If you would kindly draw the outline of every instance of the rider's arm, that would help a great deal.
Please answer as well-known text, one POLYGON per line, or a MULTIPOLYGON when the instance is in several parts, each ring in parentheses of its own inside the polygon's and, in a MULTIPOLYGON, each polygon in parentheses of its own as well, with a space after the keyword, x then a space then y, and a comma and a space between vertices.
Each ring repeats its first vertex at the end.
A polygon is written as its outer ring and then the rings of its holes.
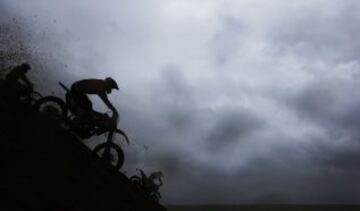
POLYGON ((22 75, 21 78, 26 84, 27 85, 30 87, 34 86, 33 85, 28 78, 24 75, 22 75))
POLYGON ((158 179, 160 183, 159 186, 162 186, 163 184, 162 179, 159 177, 158 179))
POLYGON ((139 169, 142 179, 145 180, 147 179, 147 177, 144 172, 140 169, 139 169))
POLYGON ((106 94, 100 94, 99 96, 108 107, 108 108, 112 110, 113 114, 114 115, 118 116, 118 113, 116 109, 111 103, 108 98, 106 94))

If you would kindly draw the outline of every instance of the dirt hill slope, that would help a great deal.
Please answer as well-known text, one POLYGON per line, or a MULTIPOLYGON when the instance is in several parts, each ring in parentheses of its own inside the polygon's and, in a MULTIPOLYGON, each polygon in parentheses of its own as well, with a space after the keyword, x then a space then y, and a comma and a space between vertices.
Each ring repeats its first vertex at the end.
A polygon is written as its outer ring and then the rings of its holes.
POLYGON ((154 210, 165 210, 165 208, 149 199, 139 190, 131 184, 127 177, 114 169, 96 156, 73 135, 40 115, 30 112, 20 105, 10 105, 0 99, 0 195, 1 207, 13 210, 21 209, 30 210, 154 210))

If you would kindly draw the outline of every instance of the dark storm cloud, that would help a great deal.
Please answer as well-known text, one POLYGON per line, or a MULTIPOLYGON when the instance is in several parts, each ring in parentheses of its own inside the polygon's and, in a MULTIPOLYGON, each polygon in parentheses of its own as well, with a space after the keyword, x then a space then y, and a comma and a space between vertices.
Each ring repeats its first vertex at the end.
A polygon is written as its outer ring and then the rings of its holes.
MULTIPOLYGON (((290 97, 290 105, 294 107, 296 112, 300 118, 305 118, 316 123, 323 128, 328 130, 329 135, 332 134, 336 134, 344 136, 348 139, 355 139, 359 138, 360 120, 360 101, 356 97, 356 91, 359 87, 359 80, 356 78, 344 81, 340 80, 335 81, 321 80, 310 84, 302 89, 296 94, 290 97)), ((332 137, 336 139, 340 137, 332 137)))
MULTIPOLYGON (((344 81, 338 80, 336 84, 325 80, 320 80, 315 83, 310 84, 299 92, 297 95, 292 96, 291 105, 299 117, 313 123, 325 133, 320 137, 309 136, 309 141, 313 144, 309 144, 303 147, 307 157, 319 168, 314 171, 324 175, 324 171, 330 171, 333 180, 343 181, 342 185, 346 187, 356 183, 356 177, 360 173, 357 167, 360 161, 360 135, 359 131, 360 127, 360 103, 358 99, 354 99, 355 95, 354 90, 358 89, 358 82, 355 78, 349 81, 344 81), (343 178, 349 178, 344 181, 343 178)), ((339 197, 345 200, 349 200, 353 197, 339 197)), ((327 193, 330 195, 337 195, 334 193, 327 193)))
POLYGON ((360 29, 358 24, 359 20, 357 14, 359 10, 359 4, 353 0, 342 4, 338 4, 309 8, 298 14, 294 13, 292 20, 282 20, 276 31, 271 32, 275 49, 279 49, 282 54, 291 54, 297 56, 301 62, 305 59, 307 63, 304 69, 314 77, 311 81, 306 83, 294 93, 290 92, 283 102, 287 105, 288 109, 293 110, 298 118, 310 124, 322 133, 321 137, 307 136, 303 139, 308 139, 309 143, 301 145, 304 155, 311 164, 304 169, 313 169, 314 175, 310 176, 314 181, 313 186, 320 195, 318 201, 350 202, 357 201, 355 196, 359 191, 356 180, 359 173, 358 168, 360 150, 359 146, 360 140, 360 104, 356 92, 359 88, 358 68, 359 50, 359 37, 360 29), (343 64, 345 66, 351 62, 348 68, 341 68, 343 64), (330 11, 329 8, 338 8, 330 11), (355 194, 350 194, 352 190, 355 194), (336 184, 339 189, 335 188, 336 184))
MULTIPOLYGON (((347 173, 350 177, 355 171, 358 176, 360 173, 360 169, 356 168, 360 165, 360 139, 355 141, 348 141, 342 144, 335 145, 331 145, 324 143, 321 145, 316 145, 312 147, 309 151, 311 154, 314 161, 319 163, 322 165, 332 167, 343 172, 343 173, 347 173)), ((353 180, 348 183, 356 182, 354 177, 353 180)))
MULTIPOLYGON (((277 203, 330 203, 351 203, 357 200, 358 195, 360 192, 356 182, 358 174, 355 174, 348 169, 341 169, 335 168, 323 162, 320 165, 316 158, 310 156, 312 152, 302 148, 284 147, 284 148, 274 151, 270 155, 264 155, 252 160, 250 164, 242 168, 236 168, 231 172, 213 171, 212 167, 204 165, 199 165, 195 162, 182 163, 183 166, 178 174, 182 180, 177 181, 177 193, 169 193, 169 199, 172 200, 180 196, 179 200, 187 201, 189 203, 206 203, 210 197, 213 204, 220 203, 234 204, 243 203, 258 203, 262 204, 277 203), (185 183, 188 186, 193 188, 184 188, 185 183), (225 197, 218 197, 222 195, 225 197)), ((325 153, 333 158, 333 155, 328 154, 328 149, 321 152, 321 154, 325 153)))
POLYGON ((208 147, 212 150, 218 150, 224 147, 232 147, 232 143, 236 143, 240 142, 242 138, 245 138, 260 129, 264 124, 260 119, 253 115, 249 111, 243 110, 239 109, 224 109, 224 111, 218 115, 216 121, 214 125, 209 132, 206 139, 208 147))
MULTIPOLYGON (((285 199, 279 203, 329 203, 330 200, 333 203, 351 203, 357 200, 357 195, 360 191, 356 188, 356 174, 353 173, 354 167, 350 168, 334 168, 334 166, 324 162, 320 163, 314 158, 311 153, 299 147, 296 149, 283 149, 274 154, 269 158, 264 158, 254 162, 252 168, 248 169, 250 173, 253 177, 251 183, 258 182, 262 184, 264 188, 264 193, 268 192, 272 193, 275 192, 277 196, 282 196, 277 200, 285 199)), ((255 192, 254 200, 261 203, 270 203, 264 197, 261 192, 255 192)), ((334 159, 335 155, 330 153, 326 148, 325 142, 321 147, 326 149, 317 155, 327 154, 328 158, 334 159)))
POLYGON ((182 103, 184 104, 191 103, 191 93, 195 91, 188 83, 184 77, 184 76, 181 71, 180 68, 175 65, 169 65, 164 68, 163 69, 162 73, 162 78, 165 87, 161 87, 161 88, 165 88, 164 90, 168 96, 166 97, 172 97, 172 99, 176 102, 173 103, 182 103), (179 99, 180 100, 175 101, 177 100, 175 99, 179 99))

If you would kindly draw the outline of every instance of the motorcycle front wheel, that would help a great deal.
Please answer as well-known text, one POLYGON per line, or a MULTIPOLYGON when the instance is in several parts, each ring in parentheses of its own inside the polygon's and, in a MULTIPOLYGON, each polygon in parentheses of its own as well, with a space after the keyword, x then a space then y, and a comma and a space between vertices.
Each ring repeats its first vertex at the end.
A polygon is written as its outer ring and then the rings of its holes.
MULTIPOLYGON (((106 158, 108 162, 109 162, 118 170, 123 166, 124 162, 124 153, 122 149, 117 145, 113 143, 111 143, 110 146, 110 155, 106 158)), ((105 156, 105 151, 107 143, 103 143, 96 146, 93 151, 95 153, 101 158, 103 158, 107 156, 106 154, 105 156)))

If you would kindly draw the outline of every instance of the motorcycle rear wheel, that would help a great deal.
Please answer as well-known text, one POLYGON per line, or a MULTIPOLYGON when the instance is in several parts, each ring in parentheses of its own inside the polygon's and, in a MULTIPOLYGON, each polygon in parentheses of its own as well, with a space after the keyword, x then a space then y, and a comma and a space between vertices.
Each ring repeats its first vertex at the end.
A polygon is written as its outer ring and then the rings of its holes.
POLYGON ((41 98, 35 102, 34 106, 34 110, 45 115, 49 116, 50 118, 67 117, 68 111, 67 105, 66 104, 63 100, 57 97, 53 96, 47 96, 42 98, 41 98))

